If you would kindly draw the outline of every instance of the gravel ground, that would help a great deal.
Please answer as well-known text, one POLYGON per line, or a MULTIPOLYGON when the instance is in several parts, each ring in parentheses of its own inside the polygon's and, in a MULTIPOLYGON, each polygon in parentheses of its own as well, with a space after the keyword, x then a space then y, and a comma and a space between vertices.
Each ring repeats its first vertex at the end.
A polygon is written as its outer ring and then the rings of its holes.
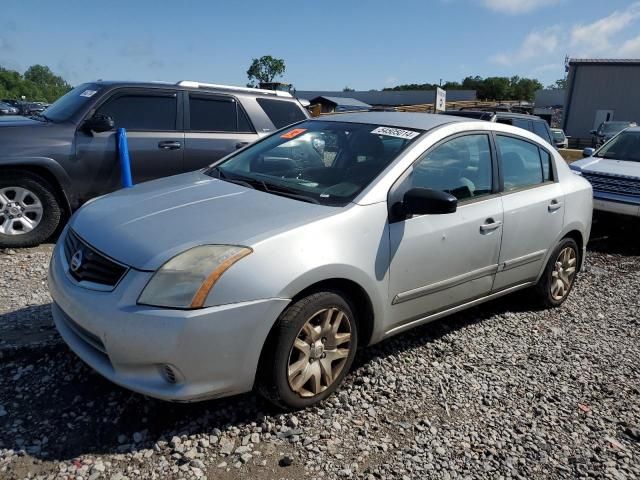
POLYGON ((318 408, 282 415, 254 394, 191 405, 171 404, 152 400, 116 387, 91 371, 63 346, 52 327, 45 278, 50 245, 16 252, 0 251, 0 479, 37 478, 111 479, 164 478, 258 479, 341 478, 387 479, 460 478, 640 478, 640 256, 639 229, 616 231, 608 237, 595 230, 587 266, 565 306, 551 311, 536 311, 525 294, 516 294, 400 335, 360 353, 341 390, 318 408))

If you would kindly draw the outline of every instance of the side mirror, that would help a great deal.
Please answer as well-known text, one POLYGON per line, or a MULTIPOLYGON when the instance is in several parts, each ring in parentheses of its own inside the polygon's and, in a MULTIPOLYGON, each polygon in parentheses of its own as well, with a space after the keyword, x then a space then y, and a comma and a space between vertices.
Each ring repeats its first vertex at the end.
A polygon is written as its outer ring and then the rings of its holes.
POLYGON ((594 155, 596 149, 588 147, 586 149, 585 147, 582 153, 583 153, 584 157, 590 157, 594 155))
POLYGON ((115 126, 114 120, 110 117, 106 115, 101 114, 97 114, 92 117, 88 119, 84 122, 83 127, 85 130, 94 132, 98 133, 113 130, 115 126))
POLYGON ((420 188, 413 188, 405 193, 402 205, 405 214, 445 214, 454 213, 457 208, 457 198, 449 193, 430 189, 420 188))

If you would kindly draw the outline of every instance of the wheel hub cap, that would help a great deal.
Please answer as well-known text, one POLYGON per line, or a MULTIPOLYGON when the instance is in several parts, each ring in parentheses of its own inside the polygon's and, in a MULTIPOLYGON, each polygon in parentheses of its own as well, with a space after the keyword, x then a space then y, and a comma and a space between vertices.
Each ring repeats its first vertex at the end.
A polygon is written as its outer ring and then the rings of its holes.
POLYGON ((28 189, 21 187, 6 187, 0 189, 0 234, 9 235, 18 235, 30 232, 40 224, 43 214, 43 206, 37 195, 28 189))
POLYGON ((287 372, 289 387, 301 397, 312 397, 322 392, 331 386, 342 371, 345 365, 351 349, 351 325, 345 313, 337 308, 332 308, 319 311, 310 317, 303 326, 295 340, 290 352, 287 372))
POLYGON ((559 254, 556 260, 552 274, 551 289, 551 295, 556 300, 562 300, 568 293, 575 277, 577 258, 575 250, 570 247, 565 247, 559 254))

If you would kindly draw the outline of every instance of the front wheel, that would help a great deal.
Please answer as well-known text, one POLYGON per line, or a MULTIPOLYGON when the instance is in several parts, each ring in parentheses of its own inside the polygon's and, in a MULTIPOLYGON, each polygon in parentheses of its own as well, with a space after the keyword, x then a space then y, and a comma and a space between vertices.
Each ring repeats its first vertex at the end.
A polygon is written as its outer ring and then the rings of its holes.
POLYGON ((23 247, 36 246, 46 240, 54 233, 60 221, 62 212, 56 196, 48 182, 39 176, 28 172, 21 173, 15 172, 3 172, 0 178, 0 248, 23 247))
POLYGON ((535 288, 536 296, 544 307, 551 308, 559 306, 565 301, 573 287, 575 280, 579 264, 579 250, 575 241, 570 238, 565 238, 558 245, 550 257, 544 272, 535 288))
POLYGON ((282 408, 300 409, 317 403, 325 399, 337 389, 353 362, 358 342, 357 327, 352 309, 347 300, 337 292, 325 291, 312 294, 295 302, 285 310, 274 327, 267 344, 261 363, 261 372, 258 381, 259 391, 271 402, 282 408))

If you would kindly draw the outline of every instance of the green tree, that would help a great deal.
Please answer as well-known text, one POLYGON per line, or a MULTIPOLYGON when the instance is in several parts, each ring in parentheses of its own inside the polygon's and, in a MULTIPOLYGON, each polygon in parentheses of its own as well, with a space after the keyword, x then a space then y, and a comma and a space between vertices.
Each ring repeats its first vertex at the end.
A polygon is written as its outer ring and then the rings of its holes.
POLYGON ((356 90, 348 86, 345 86, 342 91, 345 92, 352 92, 356 90))
POLYGON ((39 101, 52 102, 71 89, 71 86, 61 77, 54 74, 48 67, 40 65, 35 65, 28 68, 24 75, 18 72, 0 67, 0 91, 2 98, 20 99, 23 95, 28 101, 39 101))
POLYGON ((562 78, 557 80, 553 83, 547 86, 546 88, 549 89, 566 89, 567 87, 567 82, 566 78, 562 78))
POLYGON ((249 83, 250 86, 257 86, 261 83, 270 83, 277 77, 283 75, 286 69, 284 60, 282 59, 275 58, 269 55, 265 55, 258 59, 253 59, 249 68, 246 72, 250 82, 249 83))

